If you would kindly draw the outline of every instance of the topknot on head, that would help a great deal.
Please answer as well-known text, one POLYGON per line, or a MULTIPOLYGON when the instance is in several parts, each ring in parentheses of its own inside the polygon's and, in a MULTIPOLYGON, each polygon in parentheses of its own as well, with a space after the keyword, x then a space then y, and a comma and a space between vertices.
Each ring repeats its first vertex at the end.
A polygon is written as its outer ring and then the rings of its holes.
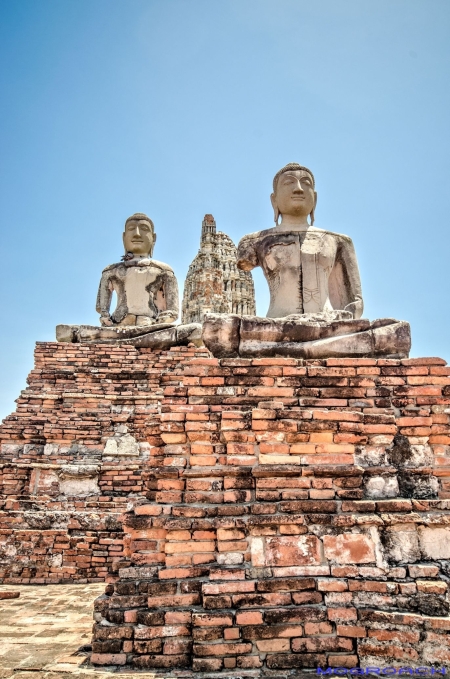
POLYGON ((127 218, 125 223, 125 227, 128 222, 133 220, 134 221, 144 220, 148 222, 151 226, 153 231, 154 231, 154 224, 153 222, 146 214, 142 213, 134 213, 134 214, 127 218))
POLYGON ((313 184, 313 188, 315 188, 315 181, 313 173, 307 167, 299 165, 298 163, 289 163, 277 172, 273 180, 273 190, 275 194, 276 192, 278 179, 282 174, 287 172, 292 171, 302 170, 307 172, 311 177, 313 184))

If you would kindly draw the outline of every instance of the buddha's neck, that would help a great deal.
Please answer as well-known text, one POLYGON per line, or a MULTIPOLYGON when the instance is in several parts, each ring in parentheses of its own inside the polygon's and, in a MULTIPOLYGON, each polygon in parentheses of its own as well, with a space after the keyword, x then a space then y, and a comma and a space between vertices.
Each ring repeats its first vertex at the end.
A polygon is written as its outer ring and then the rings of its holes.
POLYGON ((142 255, 138 254, 134 254, 132 260, 128 260, 138 262, 144 260, 150 260, 150 255, 148 254, 142 255))
POLYGON ((282 215, 281 222, 276 228, 280 230, 297 230, 302 231, 306 230, 312 226, 308 222, 306 216, 286 215, 282 215))

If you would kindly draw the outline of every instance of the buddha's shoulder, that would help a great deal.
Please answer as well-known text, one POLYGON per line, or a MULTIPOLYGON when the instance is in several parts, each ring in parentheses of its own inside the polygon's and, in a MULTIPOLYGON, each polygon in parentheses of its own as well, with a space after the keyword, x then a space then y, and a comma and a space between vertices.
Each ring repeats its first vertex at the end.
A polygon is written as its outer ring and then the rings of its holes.
MULTIPOLYGON (((286 230, 281 230, 275 227, 266 229, 245 235, 239 242, 239 247, 242 247, 246 245, 253 245, 267 237, 279 236, 281 237, 301 233, 305 233, 304 231, 286 230)), ((310 236, 318 235, 319 236, 329 236, 341 242, 351 244, 352 240, 349 236, 318 227, 313 227, 308 229, 306 233, 310 236)))
POLYGON ((308 233, 313 233, 317 232, 321 234, 327 235, 342 243, 352 244, 352 238, 347 235, 336 232, 326 229, 316 227, 308 233))
POLYGON ((248 234, 242 237, 239 242, 238 247, 243 247, 247 245, 255 244, 261 239, 268 235, 269 235, 276 230, 273 228, 263 230, 259 231, 248 234))
POLYGON ((105 273, 111 272, 124 267, 122 262, 117 262, 119 263, 114 263, 107 266, 103 269, 102 274, 107 274, 105 273))
POLYGON ((169 264, 152 259, 151 261, 151 265, 161 270, 161 272, 170 273, 174 274, 173 268, 168 265, 169 264))
MULTIPOLYGON (((140 268, 136 263, 118 262, 119 263, 114 263, 107 266, 103 269, 102 274, 112 273, 113 272, 117 274, 125 274, 128 268, 133 267, 140 268)), ((168 264, 153 259, 149 259, 145 264, 145 266, 150 267, 157 269, 162 273, 169 273, 174 274, 173 270, 168 264)))

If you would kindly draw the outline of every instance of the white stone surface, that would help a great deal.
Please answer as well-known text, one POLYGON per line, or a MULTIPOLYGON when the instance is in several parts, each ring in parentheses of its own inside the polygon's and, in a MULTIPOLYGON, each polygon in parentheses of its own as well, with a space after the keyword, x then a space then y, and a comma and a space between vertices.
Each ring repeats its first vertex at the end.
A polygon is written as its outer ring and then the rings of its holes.
POLYGON ((98 465, 75 464, 66 465, 59 470, 59 487, 61 494, 68 496, 78 496, 82 497, 92 495, 98 495, 100 491, 98 484, 98 479, 99 469, 98 465))
POLYGON ((229 552, 227 553, 219 553, 217 556, 217 563, 221 565, 238 565, 244 562, 244 554, 237 552, 229 552))
POLYGON ((82 497, 92 495, 98 495, 100 491, 98 484, 98 476, 93 478, 67 478, 60 481, 60 493, 67 496, 77 496, 82 497))
POLYGON ((108 438, 103 453, 103 457, 139 457, 140 451, 139 444, 133 436, 127 433, 118 433, 116 436, 108 438))
POLYGON ((419 537, 420 547, 424 558, 433 559, 450 559, 450 527, 441 528, 419 527, 419 537))
POLYGON ((366 497, 373 499, 392 498, 399 496, 399 488, 397 476, 371 476, 366 483, 366 497))

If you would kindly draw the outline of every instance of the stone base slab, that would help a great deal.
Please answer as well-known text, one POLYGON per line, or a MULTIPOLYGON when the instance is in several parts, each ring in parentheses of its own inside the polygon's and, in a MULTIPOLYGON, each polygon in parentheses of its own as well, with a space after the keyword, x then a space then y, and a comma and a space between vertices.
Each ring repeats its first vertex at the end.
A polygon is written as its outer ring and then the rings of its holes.
POLYGON ((323 314, 307 314, 276 319, 226 314, 210 314, 205 316, 202 336, 205 344, 215 357, 219 358, 234 357, 250 358, 255 357, 286 357, 312 359, 359 357, 376 357, 407 358, 411 347, 410 325, 406 322, 393 319, 379 319, 372 322, 366 319, 358 319, 336 318, 323 314))
POLYGON ((168 349, 173 346, 186 346, 191 343, 197 346, 202 346, 201 334, 202 326, 198 322, 184 325, 166 324, 156 324, 152 326, 113 326, 115 327, 80 325, 56 325, 56 338, 58 342, 118 344, 157 349, 168 349))

